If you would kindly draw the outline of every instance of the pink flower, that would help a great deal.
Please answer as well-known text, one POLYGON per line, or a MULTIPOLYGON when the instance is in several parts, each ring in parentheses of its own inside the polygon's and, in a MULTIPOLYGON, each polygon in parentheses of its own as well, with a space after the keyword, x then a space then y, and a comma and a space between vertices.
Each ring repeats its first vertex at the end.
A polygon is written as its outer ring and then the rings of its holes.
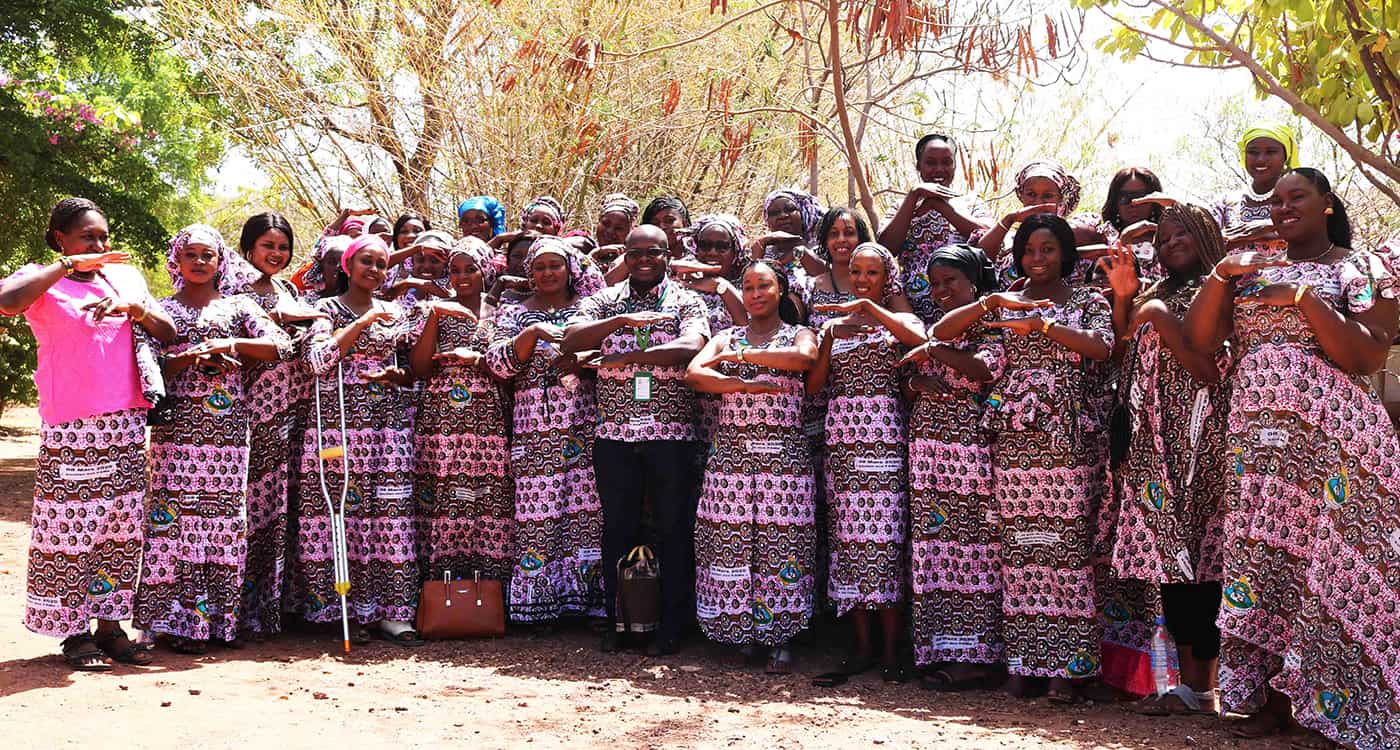
POLYGON ((75 132, 82 132, 85 126, 84 122, 78 121, 73 124, 73 128, 75 132))
POLYGON ((49 137, 49 143, 52 145, 57 145, 59 141, 59 137, 57 133, 51 133, 49 137))

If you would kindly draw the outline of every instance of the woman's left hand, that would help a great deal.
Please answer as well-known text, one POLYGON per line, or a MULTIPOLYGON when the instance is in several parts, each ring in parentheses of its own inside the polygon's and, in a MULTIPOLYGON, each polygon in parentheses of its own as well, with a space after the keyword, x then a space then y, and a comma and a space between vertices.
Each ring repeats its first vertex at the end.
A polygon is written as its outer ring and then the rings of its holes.
POLYGON ((985 324, 987 327, 1005 329, 1022 336, 1027 336, 1034 332, 1042 329, 1044 325, 1044 319, 1038 316, 1030 316, 1026 317, 992 321, 985 324))
POLYGON ((454 365, 475 366, 481 362, 482 354, 467 347, 455 347, 457 348, 433 354, 433 360, 445 365, 454 365))
POLYGON ((145 316, 146 308, 140 302, 123 302, 112 297, 108 296, 83 306, 82 310, 92 312, 94 322, 100 321, 104 318, 110 316, 126 315, 135 320, 145 316))
POLYGON ((1293 306, 1298 289, 1298 285, 1290 282, 1281 282, 1264 285, 1251 293, 1236 298, 1236 304, 1250 304, 1266 306, 1283 307, 1293 306))
POLYGON ((811 309, 821 312, 828 312, 846 315, 868 310, 871 303, 870 299, 858 298, 856 299, 834 303, 824 303, 813 305, 811 309))
POLYGON ((720 293, 722 278, 714 276, 708 276, 704 277, 684 279, 683 283, 690 289, 699 292, 710 294, 716 294, 720 293))
POLYGON ((376 382, 386 384, 397 385, 405 376, 404 370, 398 367, 389 367, 378 370, 370 371, 363 373, 361 377, 364 382, 376 382))
POLYGON ((703 263, 695 260, 687 259, 675 259, 670 262, 668 267, 671 272, 677 274, 689 274, 693 273, 704 274, 712 274, 719 273, 722 269, 719 265, 703 263))
POLYGON ((914 365, 926 362, 930 359, 929 347, 930 343, 926 343, 910 350, 899 362, 898 366, 914 365))

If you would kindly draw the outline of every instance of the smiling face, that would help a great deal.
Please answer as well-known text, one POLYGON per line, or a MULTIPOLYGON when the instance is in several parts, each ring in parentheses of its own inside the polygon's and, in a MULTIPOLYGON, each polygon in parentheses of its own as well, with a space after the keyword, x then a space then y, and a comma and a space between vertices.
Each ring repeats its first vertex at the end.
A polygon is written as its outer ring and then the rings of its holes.
POLYGON ((490 218, 485 212, 475 209, 468 209, 462 213, 459 219, 459 229, 464 236, 475 236, 489 242, 493 235, 493 224, 490 218))
POLYGON ((917 166, 921 181, 950 186, 956 174, 957 165, 954 150, 950 144, 941 140, 931 140, 925 145, 918 162, 917 166))
POLYGON ((668 262, 668 246, 665 232, 656 226, 645 225, 634 228, 628 235, 624 260, 630 279, 639 286, 648 288, 661 282, 667 272, 668 262))
POLYGON ((786 232, 800 237, 804 235, 804 229, 800 212, 798 206, 792 199, 785 196, 779 196, 770 202, 765 212, 765 219, 766 227, 771 231, 777 231, 786 232))
POLYGON ((741 292, 744 306, 752 319, 767 319, 778 314, 782 295, 780 283, 773 268, 765 263, 759 263, 747 268, 743 275, 741 292))
POLYGON ((531 283, 536 292, 543 295, 555 295, 566 289, 568 280, 568 272, 566 260, 557 253, 539 253, 532 262, 529 270, 531 283))
POLYGON ((599 245, 612 245, 625 243, 627 235, 633 227, 633 222, 629 215, 620 211, 607 211, 600 215, 595 232, 596 240, 599 245))
POLYGON ((543 205, 536 205, 526 214, 522 225, 525 230, 534 231, 544 235, 557 235, 562 228, 562 223, 552 209, 543 205))
POLYGON ((680 212, 672 208, 665 208, 655 213, 653 221, 655 226, 660 228, 666 236, 668 248, 675 252, 680 253, 683 246, 677 231, 686 225, 680 212))
POLYGON ((833 265, 840 264, 849 264, 851 254, 860 241, 858 229, 854 216, 846 214, 835 219, 826 237, 826 247, 831 257, 833 265))
POLYGON ((736 257, 733 239, 728 230, 722 226, 715 224, 710 224, 695 237, 695 249, 696 259, 703 263, 721 266, 721 271, 716 276, 728 277, 732 272, 736 257))
MULTIPOLYGON (((434 252, 420 252, 413 257, 413 276, 424 279, 438 279, 447 274, 444 261, 440 255, 434 252)), ((446 253, 444 249, 437 252, 446 253)))
POLYGON ((1171 273, 1178 276, 1198 274, 1202 270, 1197 241, 1186 229, 1182 223, 1174 219, 1164 219, 1160 222, 1156 235, 1155 245, 1159 262, 1171 273))
POLYGON ((382 218, 376 217, 369 225, 366 229, 367 232, 378 236, 388 246, 392 240, 392 228, 389 223, 382 218))
POLYGON ((409 219, 401 225, 399 232, 395 240, 395 249, 403 249, 411 246, 413 242, 422 232, 426 231, 424 224, 419 219, 409 219))
POLYGON ((349 280, 352 287, 363 290, 368 293, 372 293, 381 287, 385 279, 388 263, 388 257, 386 252, 382 247, 375 246, 362 249, 355 253, 349 264, 349 280))
POLYGON ((1029 235, 1021 262, 1024 273, 1032 284, 1045 284, 1061 278, 1062 250, 1060 243, 1054 232, 1047 228, 1036 229, 1029 235))
POLYGON ((1062 194, 1057 184, 1049 178, 1043 177, 1029 177, 1017 190, 1017 195, 1024 206, 1029 206, 1043 204, 1059 204, 1062 199, 1062 194))
POLYGON ((249 262, 260 272, 269 276, 274 275, 284 269, 291 260, 291 241, 283 231, 276 229, 269 229, 255 240, 249 254, 249 262))
POLYGON ((1327 233, 1327 210, 1331 205, 1330 194, 1324 194, 1310 181, 1301 174, 1291 173, 1278 180, 1270 205, 1270 216, 1278 235, 1286 241, 1291 242, 1310 239, 1327 233))
POLYGON ((215 248, 201 243, 189 242, 177 253, 176 260, 182 279, 189 285, 202 285, 212 283, 218 274, 219 254, 215 248))
POLYGON ((850 274, 853 293, 858 297, 878 302, 883 301, 883 289, 888 280, 884 262, 878 253, 872 250, 860 250, 850 257, 850 274))
POLYGON ((938 303, 942 310, 949 311, 975 301, 977 297, 977 291, 975 285, 962 271, 950 266, 939 264, 928 269, 929 286, 929 296, 938 303))
POLYGON ((465 299, 481 293, 483 289, 483 274, 475 259, 469 255, 458 253, 453 256, 449 270, 449 282, 458 298, 465 299))
POLYGON ((1245 165, 1250 178, 1257 186, 1267 186, 1275 183, 1284 168, 1286 160, 1286 150, 1282 143, 1270 138, 1261 137, 1250 140, 1245 149, 1245 165))
POLYGON ((66 255, 92 254, 109 252, 111 246, 108 224, 104 216, 96 211, 88 210, 78 217, 67 231, 54 230, 54 239, 66 255))
POLYGON ((536 237, 523 237, 511 243, 508 248, 507 257, 507 267, 506 274, 521 277, 525 276, 526 271, 524 263, 529 254, 530 249, 536 237))

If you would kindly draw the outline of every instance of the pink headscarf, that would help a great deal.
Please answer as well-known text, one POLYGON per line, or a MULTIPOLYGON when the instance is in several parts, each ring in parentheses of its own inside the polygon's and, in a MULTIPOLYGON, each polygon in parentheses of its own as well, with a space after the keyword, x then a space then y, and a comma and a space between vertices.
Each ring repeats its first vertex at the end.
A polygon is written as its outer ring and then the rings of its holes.
POLYGON ((580 253, 571 245, 560 238, 552 236, 542 236, 534 242, 525 260, 525 269, 529 269, 536 258, 546 254, 555 254, 564 258, 573 289, 580 299, 590 296, 605 287, 605 281, 602 273, 592 259, 580 253))
POLYGON ((903 292, 898 261, 888 249, 876 242, 866 242, 858 245, 852 252, 852 261, 860 252, 873 252, 881 259, 886 275, 886 280, 882 290, 883 298, 882 303, 903 292))
POLYGON ((377 248, 388 254, 388 247, 381 238, 374 234, 364 234, 352 241, 342 254, 340 264, 343 272, 348 276, 350 275, 350 263, 355 254, 370 247, 377 248))
POLYGON ((168 251, 167 266, 173 288, 179 290, 183 288, 185 282, 179 270, 178 255, 189 244, 200 244, 212 249, 218 254, 218 263, 215 280, 216 286, 222 295, 231 295, 245 292, 253 282, 260 278, 261 273, 239 254, 230 251, 218 230, 206 224, 192 224, 179 231, 171 240, 168 251))

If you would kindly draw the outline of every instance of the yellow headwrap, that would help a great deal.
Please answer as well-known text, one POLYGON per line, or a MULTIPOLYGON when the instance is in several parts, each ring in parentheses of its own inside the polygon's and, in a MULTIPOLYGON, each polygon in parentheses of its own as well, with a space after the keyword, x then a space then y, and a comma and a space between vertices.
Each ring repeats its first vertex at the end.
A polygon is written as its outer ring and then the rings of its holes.
POLYGON ((1249 143, 1258 138, 1268 138, 1281 144, 1285 150, 1285 167, 1290 169, 1298 167, 1298 160, 1295 135, 1292 128, 1287 125, 1279 123, 1252 127, 1246 130, 1240 139, 1239 146, 1243 166, 1247 170, 1248 166, 1245 154, 1249 143))

